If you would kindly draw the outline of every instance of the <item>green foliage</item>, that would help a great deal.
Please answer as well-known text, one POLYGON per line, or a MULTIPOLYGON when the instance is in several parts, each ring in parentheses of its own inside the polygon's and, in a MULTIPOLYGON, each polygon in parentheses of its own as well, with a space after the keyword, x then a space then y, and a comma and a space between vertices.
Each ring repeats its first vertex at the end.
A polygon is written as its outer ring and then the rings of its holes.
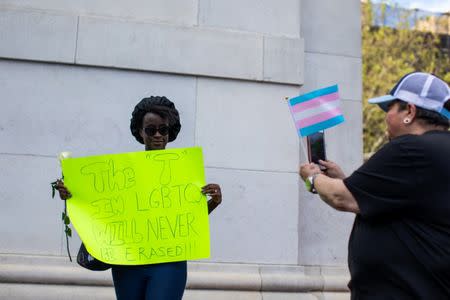
POLYGON ((55 197, 55 193, 57 189, 56 190, 57 182, 58 181, 55 181, 50 183, 51 184, 52 192, 52 198, 53 198, 55 197))
MULTIPOLYGON (((67 209, 66 202, 64 204, 64 210, 62 213, 62 219, 64 226, 64 230, 66 238, 66 245, 67 251, 70 261, 72 261, 71 255, 70 253, 69 242, 68 238, 73 236, 72 235, 72 230, 70 227, 70 223, 71 225, 70 219, 67 213, 67 209)), ((57 189, 58 180, 53 182, 50 183, 52 190, 52 198, 54 198, 56 193, 57 189)), ((63 180, 64 176, 63 177, 59 180, 63 180)))
MULTIPOLYGON (((362 44, 363 70, 363 127, 364 153, 376 152, 388 140, 385 134, 384 113, 377 105, 368 104, 367 99, 387 94, 399 79, 407 73, 415 71, 422 71, 436 74, 448 82, 450 78, 450 58, 447 51, 442 51, 438 34, 417 31, 409 29, 408 19, 409 15, 405 14, 397 28, 383 27, 373 27, 373 7, 370 1, 362 4, 362 44)), ((382 9, 382 19, 384 14, 382 9)))

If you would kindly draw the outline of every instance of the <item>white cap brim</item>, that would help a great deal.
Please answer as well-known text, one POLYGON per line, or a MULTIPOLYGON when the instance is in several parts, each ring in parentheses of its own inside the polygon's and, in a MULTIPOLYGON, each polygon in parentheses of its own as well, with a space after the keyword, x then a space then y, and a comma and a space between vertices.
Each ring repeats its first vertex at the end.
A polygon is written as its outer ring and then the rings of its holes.
POLYGON ((389 102, 393 101, 393 100, 397 99, 397 98, 391 95, 385 95, 378 97, 369 99, 368 102, 372 104, 378 104, 382 110, 387 111, 389 102))

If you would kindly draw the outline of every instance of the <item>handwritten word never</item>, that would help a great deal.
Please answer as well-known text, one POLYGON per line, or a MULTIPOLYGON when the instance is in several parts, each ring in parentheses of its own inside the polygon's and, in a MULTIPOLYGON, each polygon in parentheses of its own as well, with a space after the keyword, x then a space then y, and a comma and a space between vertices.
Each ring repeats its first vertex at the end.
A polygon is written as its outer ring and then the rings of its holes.
POLYGON ((163 241, 189 237, 193 234, 197 236, 199 235, 194 225, 196 219, 193 213, 183 213, 173 216, 157 216, 148 218, 144 226, 138 225, 136 220, 126 221, 128 220, 110 222, 103 226, 102 229, 95 228, 94 232, 97 241, 103 245, 114 246, 136 244, 142 243, 144 241, 160 240, 163 241))

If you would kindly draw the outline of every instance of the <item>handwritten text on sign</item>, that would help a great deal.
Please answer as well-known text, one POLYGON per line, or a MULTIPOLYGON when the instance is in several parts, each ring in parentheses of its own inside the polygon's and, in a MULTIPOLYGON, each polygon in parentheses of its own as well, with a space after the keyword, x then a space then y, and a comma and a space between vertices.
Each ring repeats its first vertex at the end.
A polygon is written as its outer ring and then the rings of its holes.
POLYGON ((202 153, 200 148, 190 148, 150 151, 66 159, 62 163, 65 184, 73 195, 67 202, 68 212, 72 222, 90 254, 98 259, 111 264, 136 265, 204 258, 210 256, 209 239, 209 230, 206 198, 201 192, 201 187, 205 185, 202 153))

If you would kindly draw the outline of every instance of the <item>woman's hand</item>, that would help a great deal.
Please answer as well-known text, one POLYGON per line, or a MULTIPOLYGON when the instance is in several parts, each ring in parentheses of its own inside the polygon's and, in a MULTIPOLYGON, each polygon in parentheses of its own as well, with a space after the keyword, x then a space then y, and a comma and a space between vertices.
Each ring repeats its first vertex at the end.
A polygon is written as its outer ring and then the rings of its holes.
POLYGON ((203 194, 208 196, 212 198, 210 200, 217 204, 220 204, 222 200, 221 188, 220 187, 218 184, 207 184, 206 186, 202 187, 202 192, 203 194))
POLYGON ((326 160, 328 161, 319 160, 320 165, 324 166, 327 169, 322 172, 329 177, 337 179, 345 179, 346 177, 342 170, 335 162, 330 161, 326 160))
POLYGON ((222 195, 220 186, 217 184, 211 183, 213 184, 208 184, 202 187, 202 193, 212 198, 208 201, 208 213, 211 213, 222 201, 222 195))
POLYGON ((63 200, 66 200, 72 197, 71 193, 69 191, 62 180, 58 179, 56 182, 56 187, 55 185, 56 190, 58 190, 60 198, 63 200))

